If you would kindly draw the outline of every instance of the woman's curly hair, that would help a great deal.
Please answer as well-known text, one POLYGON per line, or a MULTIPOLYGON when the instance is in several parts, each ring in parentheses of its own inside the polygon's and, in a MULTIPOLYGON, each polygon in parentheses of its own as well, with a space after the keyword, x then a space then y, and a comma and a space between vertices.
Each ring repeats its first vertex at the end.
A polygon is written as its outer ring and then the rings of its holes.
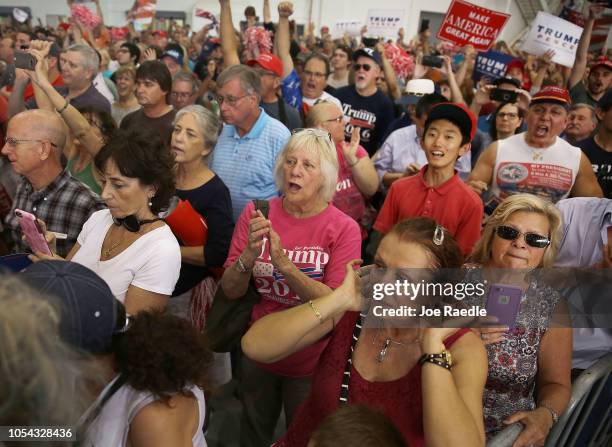
POLYGON ((175 164, 174 158, 167 144, 163 142, 157 131, 143 129, 133 130, 120 130, 114 134, 96 156, 94 160, 95 167, 102 174, 109 159, 112 159, 123 176, 138 179, 142 185, 153 186, 156 192, 155 196, 151 199, 152 204, 151 210, 155 215, 167 209, 171 199, 175 193, 175 176, 174 172, 175 164))
POLYGON ((187 321, 176 316, 157 311, 142 311, 133 317, 127 331, 114 335, 113 346, 117 368, 126 379, 126 383, 136 390, 150 392, 157 398, 166 402, 174 395, 178 393, 186 394, 189 386, 195 385, 205 389, 207 375, 213 359, 204 335, 200 333, 187 321))

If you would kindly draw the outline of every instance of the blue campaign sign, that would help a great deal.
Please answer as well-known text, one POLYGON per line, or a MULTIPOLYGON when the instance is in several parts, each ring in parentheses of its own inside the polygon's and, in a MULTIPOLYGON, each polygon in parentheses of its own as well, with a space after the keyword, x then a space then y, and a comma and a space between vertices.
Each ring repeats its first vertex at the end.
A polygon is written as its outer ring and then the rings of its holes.
POLYGON ((507 66, 513 59, 512 55, 491 50, 484 52, 479 52, 477 55, 473 73, 473 78, 475 82, 478 82, 483 75, 493 79, 504 76, 506 72, 507 66))

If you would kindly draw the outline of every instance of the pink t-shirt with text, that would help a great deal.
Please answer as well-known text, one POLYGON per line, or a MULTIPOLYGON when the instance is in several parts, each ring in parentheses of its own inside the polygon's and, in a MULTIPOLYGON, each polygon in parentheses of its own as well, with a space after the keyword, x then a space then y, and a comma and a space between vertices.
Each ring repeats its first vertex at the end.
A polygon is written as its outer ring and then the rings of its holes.
MULTIPOLYGON (((345 266, 351 259, 360 259, 361 241, 360 231, 356 222, 331 204, 318 215, 306 218, 297 218, 286 213, 282 207, 282 197, 269 200, 269 218, 275 231, 279 234, 282 246, 289 260, 311 279, 322 282, 333 289, 341 284, 345 275, 345 266)), ((270 313, 281 311, 303 303, 297 294, 287 285, 282 274, 271 263, 269 248, 269 240, 266 236, 262 251, 253 268, 254 281, 262 300, 254 306, 251 316, 251 323, 270 313)), ((318 361, 319 355, 328 343, 325 339, 276 363, 270 364, 259 364, 262 368, 278 374, 290 377, 302 377, 311 375, 318 361)), ((232 265, 247 246, 249 222, 255 206, 251 201, 245 208, 240 216, 235 228, 225 267, 232 265)))

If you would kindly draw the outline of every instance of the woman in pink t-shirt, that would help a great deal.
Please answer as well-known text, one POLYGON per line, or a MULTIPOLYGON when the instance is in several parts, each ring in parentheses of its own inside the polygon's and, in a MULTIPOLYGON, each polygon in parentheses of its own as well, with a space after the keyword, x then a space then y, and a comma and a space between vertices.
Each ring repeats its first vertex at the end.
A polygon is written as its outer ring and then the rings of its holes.
MULTIPOLYGON (((293 135, 276 161, 275 174, 277 186, 283 195, 269 201, 269 214, 267 219, 249 203, 243 211, 235 227, 221 287, 229 299, 240 299, 245 293, 252 276, 261 300, 252 309, 251 324, 269 314, 288 309, 328 294, 342 283, 347 262, 360 256, 361 238, 357 223, 330 203, 335 192, 338 173, 338 163, 335 149, 329 133, 314 129, 304 129, 293 135)), ((277 362, 262 364, 243 357, 241 367, 241 395, 244 408, 242 421, 241 445, 269 445, 282 406, 289 424, 295 410, 308 394, 310 386, 310 377, 328 340, 321 340, 277 362)))
POLYGON ((335 206, 360 224, 363 239, 367 236, 367 230, 373 222, 367 222, 366 205, 366 199, 374 195, 378 187, 378 177, 372 161, 369 157, 367 151, 360 145, 359 128, 355 127, 353 130, 350 143, 345 142, 345 124, 343 112, 336 104, 326 101, 319 101, 311 110, 306 119, 306 126, 314 128, 318 128, 329 132, 336 147, 339 167, 336 191, 332 202, 335 206))

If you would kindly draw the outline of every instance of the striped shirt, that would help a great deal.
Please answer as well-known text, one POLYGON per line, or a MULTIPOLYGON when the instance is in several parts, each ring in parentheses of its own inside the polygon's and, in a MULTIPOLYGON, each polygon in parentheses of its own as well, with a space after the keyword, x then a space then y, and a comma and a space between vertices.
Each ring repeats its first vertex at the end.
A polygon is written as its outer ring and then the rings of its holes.
POLYGON ((5 219, 6 226, 11 232, 17 251, 21 252, 30 251, 27 245, 22 241, 18 218, 13 214, 16 208, 33 214, 45 223, 49 231, 67 234, 67 240, 57 240, 57 254, 65 257, 75 243, 83 225, 94 211, 106 208, 103 201, 85 185, 70 175, 69 171, 65 170, 48 185, 39 191, 34 191, 28 179, 22 178, 18 186, 11 211, 5 219))
POLYGON ((274 179, 274 169, 276 158, 290 137, 290 132, 281 122, 269 116, 260 108, 261 114, 249 132, 241 138, 233 125, 225 125, 213 152, 211 168, 221 179, 229 189, 231 195, 233 219, 236 222, 246 204, 255 199, 268 199, 278 196, 278 192, 274 179))

